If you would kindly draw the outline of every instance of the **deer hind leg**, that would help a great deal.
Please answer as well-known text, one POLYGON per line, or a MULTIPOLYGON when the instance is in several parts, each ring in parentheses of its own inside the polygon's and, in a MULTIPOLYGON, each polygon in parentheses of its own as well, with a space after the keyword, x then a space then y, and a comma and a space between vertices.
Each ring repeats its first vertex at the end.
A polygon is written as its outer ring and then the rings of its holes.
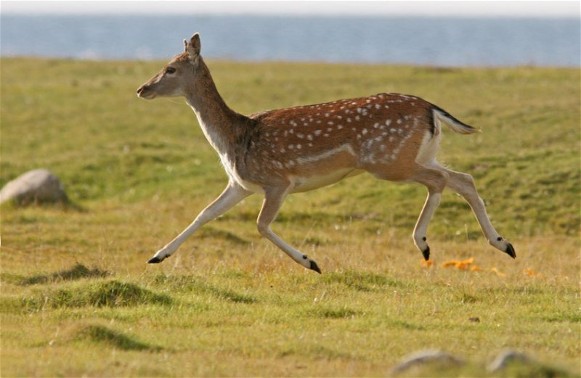
POLYGON ((463 197, 470 205, 484 235, 492 246, 508 254, 513 258, 516 258, 516 254, 512 244, 500 236, 493 226, 487 214, 485 206, 476 189, 474 181, 471 175, 442 168, 448 175, 448 186, 463 197))
POLYGON ((298 250, 289 245, 271 230, 270 225, 274 221, 283 202, 287 194, 287 189, 274 188, 265 190, 265 197, 257 222, 258 229, 261 235, 269 240, 296 262, 301 265, 316 272, 321 273, 321 271, 315 261, 309 258, 298 250))
POLYGON ((203 210, 199 214, 191 224, 185 229, 174 239, 155 254, 147 263, 159 263, 174 253, 184 241, 203 225, 223 214, 237 204, 243 199, 249 196, 252 193, 235 184, 229 184, 227 188, 222 192, 220 196, 203 210))
POLYGON ((448 174, 438 167, 428 168, 423 166, 417 165, 410 180, 423 184, 428 188, 428 194, 425 203, 414 228, 413 235, 414 244, 422 253, 425 260, 429 260, 430 250, 427 240, 427 229, 430 221, 440 203, 441 198, 441 194, 445 187, 448 179, 448 174))

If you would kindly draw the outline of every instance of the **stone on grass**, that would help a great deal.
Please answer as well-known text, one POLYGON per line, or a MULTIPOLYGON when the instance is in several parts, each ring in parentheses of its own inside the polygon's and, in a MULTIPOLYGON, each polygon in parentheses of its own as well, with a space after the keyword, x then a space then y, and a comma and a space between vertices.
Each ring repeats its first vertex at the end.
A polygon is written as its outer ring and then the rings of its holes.
POLYGON ((510 349, 508 349, 503 351, 487 366, 487 370, 494 373, 500 371, 504 369, 508 366, 512 364, 517 363, 525 365, 531 365, 535 363, 534 360, 524 353, 510 349))
POLYGON ((34 204, 65 204, 69 202, 60 179, 47 169, 36 169, 27 172, 6 184, 0 192, 0 204, 7 202, 12 202, 18 206, 22 206, 34 204))
POLYGON ((420 368, 429 365, 434 364, 446 366, 460 366, 464 364, 463 360, 446 352, 439 350, 423 350, 411 354, 404 358, 401 362, 391 369, 391 374, 396 375, 414 368, 420 368))

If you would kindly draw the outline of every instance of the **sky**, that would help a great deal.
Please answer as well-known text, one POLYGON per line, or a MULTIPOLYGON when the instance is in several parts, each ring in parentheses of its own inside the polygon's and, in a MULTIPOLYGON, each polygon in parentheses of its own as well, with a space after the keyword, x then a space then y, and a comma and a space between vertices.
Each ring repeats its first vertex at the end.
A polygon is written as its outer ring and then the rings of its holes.
POLYGON ((53 1, 49 0, 33 1, 25 1, 21 0, 9 1, 2 0, 0 4, 0 13, 39 14, 120 14, 128 13, 149 14, 257 14, 267 15, 271 14, 316 15, 368 15, 391 16, 468 16, 477 17, 481 16, 534 17, 580 17, 580 1, 575 1, 417 1, 218 1, 69 1, 53 1))

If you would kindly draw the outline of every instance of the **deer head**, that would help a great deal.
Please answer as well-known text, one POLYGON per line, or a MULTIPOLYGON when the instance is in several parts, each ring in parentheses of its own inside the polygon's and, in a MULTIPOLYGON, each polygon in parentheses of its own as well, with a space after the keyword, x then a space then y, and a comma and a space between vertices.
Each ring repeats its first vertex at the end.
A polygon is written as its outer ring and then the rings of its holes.
POLYGON ((153 99, 158 96, 163 97, 167 97, 186 96, 188 84, 195 81, 197 71, 200 61, 200 56, 201 44, 199 34, 195 33, 189 41, 184 40, 184 52, 176 56, 160 71, 148 81, 137 89, 137 96, 146 99, 153 99))

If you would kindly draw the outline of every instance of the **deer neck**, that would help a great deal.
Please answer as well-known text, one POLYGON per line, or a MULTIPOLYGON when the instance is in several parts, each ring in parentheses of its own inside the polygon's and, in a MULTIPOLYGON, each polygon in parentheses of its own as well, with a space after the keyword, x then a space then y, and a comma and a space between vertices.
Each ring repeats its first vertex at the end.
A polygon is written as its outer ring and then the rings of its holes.
POLYGON ((204 134, 210 143, 222 158, 227 157, 231 159, 235 149, 236 142, 244 131, 245 122, 242 121, 245 117, 230 109, 221 96, 218 91, 208 68, 200 56, 196 82, 192 83, 187 92, 186 101, 194 111, 204 134))

